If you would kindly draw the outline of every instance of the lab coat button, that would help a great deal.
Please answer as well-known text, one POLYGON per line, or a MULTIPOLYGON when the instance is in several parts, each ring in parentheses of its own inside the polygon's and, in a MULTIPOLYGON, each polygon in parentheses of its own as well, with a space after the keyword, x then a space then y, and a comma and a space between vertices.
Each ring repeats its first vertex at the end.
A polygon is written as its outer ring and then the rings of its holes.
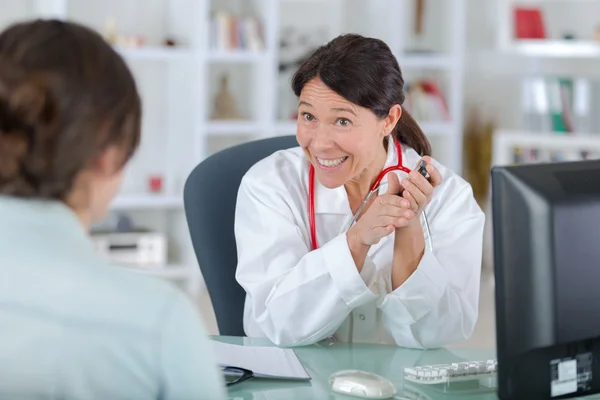
POLYGON ((364 321, 365 319, 365 315, 363 314, 361 314, 360 313, 359 318, 364 321))

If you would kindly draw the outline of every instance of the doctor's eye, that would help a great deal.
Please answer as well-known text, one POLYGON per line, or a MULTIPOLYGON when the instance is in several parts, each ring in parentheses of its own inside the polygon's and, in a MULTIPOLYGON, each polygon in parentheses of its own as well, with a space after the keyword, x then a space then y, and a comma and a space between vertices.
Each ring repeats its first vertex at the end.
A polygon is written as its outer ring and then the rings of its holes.
POLYGON ((336 121, 339 126, 343 127, 347 127, 351 125, 351 121, 346 118, 340 118, 336 121))
POLYGON ((300 114, 302 115, 302 117, 307 121, 311 122, 315 120, 314 115, 313 117, 310 113, 304 112, 300 114))

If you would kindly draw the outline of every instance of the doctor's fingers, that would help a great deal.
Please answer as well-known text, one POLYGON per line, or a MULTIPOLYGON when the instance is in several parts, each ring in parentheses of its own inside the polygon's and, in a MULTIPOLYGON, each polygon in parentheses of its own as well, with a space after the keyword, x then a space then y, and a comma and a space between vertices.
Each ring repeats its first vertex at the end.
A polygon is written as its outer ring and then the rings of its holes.
POLYGON ((432 160, 429 156, 424 156, 423 159, 427 164, 426 168, 430 175, 430 179, 429 180, 431 184, 434 188, 438 186, 442 183, 442 177, 438 169, 433 165, 432 160))
POLYGON ((379 208, 377 214, 382 217, 386 217, 387 216, 399 218, 400 217, 412 218, 414 215, 414 210, 411 209, 411 206, 409 201, 405 199, 406 207, 400 207, 393 205, 385 205, 379 208))
POLYGON ((383 238, 389 235, 395 231, 396 227, 392 224, 391 224, 384 227, 375 227, 370 230, 369 234, 371 238, 369 242, 376 243, 377 243, 383 238))
POLYGON ((385 194, 377 197, 376 201, 379 207, 384 207, 389 206, 409 208, 410 204, 406 201, 408 200, 402 198, 401 194, 385 194))
POLYGON ((401 228, 407 226, 409 222, 414 216, 414 214, 409 217, 404 216, 400 217, 386 216, 379 218, 374 229, 381 228, 385 228, 385 229, 391 225, 397 228, 401 228))
POLYGON ((403 193, 403 197, 407 200, 410 205, 408 208, 414 212, 416 212, 415 213, 419 211, 419 205, 412 195, 409 191, 405 190, 403 193))
POLYGON ((407 187, 403 184, 407 181, 413 184, 424 194, 428 197, 432 194, 433 190, 433 186, 428 179, 424 177, 416 171, 410 171, 409 178, 402 181, 402 186, 407 187))
POLYGON ((403 192, 403 197, 410 201, 411 200, 407 197, 409 193, 417 204, 419 209, 423 209, 427 204, 429 200, 428 195, 424 193, 409 179, 405 179, 402 183, 405 189, 404 194, 403 192))

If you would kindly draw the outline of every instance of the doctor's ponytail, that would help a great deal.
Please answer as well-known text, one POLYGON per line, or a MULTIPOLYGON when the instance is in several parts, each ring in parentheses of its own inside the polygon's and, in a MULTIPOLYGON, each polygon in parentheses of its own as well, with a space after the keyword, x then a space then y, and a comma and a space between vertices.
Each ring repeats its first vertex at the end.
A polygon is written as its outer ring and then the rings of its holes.
MULTIPOLYGON (((296 96, 300 96, 302 89, 308 82, 317 77, 332 90, 352 103, 370 110, 379 118, 386 118, 394 105, 403 105, 405 100, 403 77, 397 60, 386 43, 378 39, 365 37, 357 34, 344 34, 320 47, 302 63, 292 79, 292 88, 296 96)), ((431 155, 431 146, 427 138, 413 117, 403 107, 401 116, 392 134, 405 145, 412 148, 421 155, 431 155)))
POLYGON ((431 156, 431 146, 426 136, 416 121, 408 112, 405 108, 402 108, 402 113, 392 133, 393 136, 406 145, 414 149, 420 156, 431 156))

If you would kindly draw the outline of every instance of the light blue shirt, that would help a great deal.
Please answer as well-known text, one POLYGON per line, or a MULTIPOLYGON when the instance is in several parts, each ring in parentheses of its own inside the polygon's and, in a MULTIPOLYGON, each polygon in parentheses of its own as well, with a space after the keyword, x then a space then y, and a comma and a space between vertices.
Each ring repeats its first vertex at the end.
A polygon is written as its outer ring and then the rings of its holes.
POLYGON ((143 276, 118 266, 112 266, 96 253, 85 229, 71 209, 62 203, 23 200, 0 195, 0 398, 21 399, 221 399, 226 397, 222 376, 214 361, 211 347, 196 309, 183 293, 168 283, 155 278, 143 276))

